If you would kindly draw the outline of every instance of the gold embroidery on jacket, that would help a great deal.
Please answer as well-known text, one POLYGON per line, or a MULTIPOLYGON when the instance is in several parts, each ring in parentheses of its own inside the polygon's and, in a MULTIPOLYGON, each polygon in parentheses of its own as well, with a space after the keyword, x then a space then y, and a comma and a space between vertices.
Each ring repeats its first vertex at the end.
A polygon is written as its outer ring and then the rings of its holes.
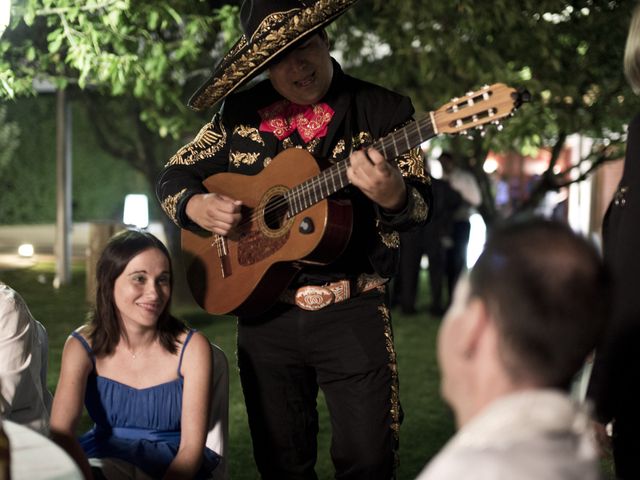
POLYGON ((242 137, 247 138, 264 146, 264 141, 256 128, 243 125, 239 125, 234 128, 234 134, 237 134, 242 137))
POLYGON ((226 143, 227 135, 223 125, 216 116, 212 121, 204 125, 193 140, 179 149, 175 155, 171 157, 165 168, 174 165, 192 165, 201 160, 215 155, 226 143))
POLYGON ((412 208, 410 214, 411 219, 417 222, 422 222, 426 220, 428 216, 428 207, 424 199, 417 189, 411 186, 407 186, 410 191, 410 196, 412 200, 412 208))
POLYGON ((378 218, 376 221, 376 226, 381 239, 383 244, 388 248, 397 249, 400 245, 400 236, 398 232, 393 230, 387 231, 383 228, 378 218))
POLYGON ((242 164, 247 165, 253 165, 257 160, 259 153, 257 152, 252 153, 246 152, 232 152, 230 155, 230 162, 233 166, 237 168, 242 164))
POLYGON ((294 147, 294 145, 292 140, 289 136, 282 141, 283 149, 288 149, 294 147))
POLYGON ((358 149, 366 145, 367 146, 371 144, 372 142, 372 138, 370 133, 368 132, 361 132, 354 137, 353 136, 352 142, 354 149, 358 149))
POLYGON ((424 161, 420 148, 415 148, 401 155, 395 159, 395 161, 403 176, 417 179, 423 183, 429 184, 430 180, 428 176, 425 172, 424 161))
POLYGON ((344 152, 346 148, 344 139, 340 139, 335 146, 332 151, 330 160, 333 164, 337 160, 338 156, 344 152))
POLYGON ((272 159, 271 157, 266 157, 263 161, 263 168, 265 168, 271 163, 272 159))
POLYGON ((175 224, 179 226, 177 218, 177 205, 180 200, 185 193, 187 189, 186 188, 175 194, 167 196, 162 202, 161 205, 163 209, 167 215, 175 224))
POLYGON ((320 142, 320 139, 318 138, 314 138, 305 146, 306 150, 313 154, 317 148, 320 142))

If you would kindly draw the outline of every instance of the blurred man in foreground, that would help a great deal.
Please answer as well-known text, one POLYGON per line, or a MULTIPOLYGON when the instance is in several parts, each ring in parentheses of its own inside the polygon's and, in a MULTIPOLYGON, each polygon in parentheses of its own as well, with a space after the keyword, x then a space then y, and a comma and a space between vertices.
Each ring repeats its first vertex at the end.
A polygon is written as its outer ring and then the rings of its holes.
POLYGON ((454 411, 459 431, 417 478, 424 480, 471 478, 478 479, 599 479, 598 459, 590 426, 589 412, 570 398, 567 392, 573 378, 596 343, 608 311, 609 291, 607 275, 596 251, 585 241, 564 225, 541 220, 498 227, 489 238, 485 250, 469 275, 459 282, 452 305, 444 319, 438 339, 438 352, 442 378, 442 394, 454 411))

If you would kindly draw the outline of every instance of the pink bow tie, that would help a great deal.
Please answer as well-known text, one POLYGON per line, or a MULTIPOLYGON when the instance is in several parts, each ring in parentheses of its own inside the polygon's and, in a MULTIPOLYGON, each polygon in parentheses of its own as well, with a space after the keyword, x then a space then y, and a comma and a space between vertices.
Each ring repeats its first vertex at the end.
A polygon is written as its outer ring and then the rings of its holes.
POLYGON ((315 138, 321 138, 327 135, 327 127, 334 113, 333 109, 325 103, 321 103, 312 105, 300 105, 292 103, 285 99, 275 103, 258 111, 259 115, 263 119, 258 130, 272 133, 280 140, 282 140, 290 135, 297 129, 302 140, 306 143, 315 138))

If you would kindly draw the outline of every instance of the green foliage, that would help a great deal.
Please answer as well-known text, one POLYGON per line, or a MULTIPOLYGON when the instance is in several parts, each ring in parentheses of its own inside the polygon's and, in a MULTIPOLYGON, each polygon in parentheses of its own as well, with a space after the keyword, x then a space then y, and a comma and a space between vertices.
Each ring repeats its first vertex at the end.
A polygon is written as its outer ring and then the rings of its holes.
POLYGON ((0 71, 5 72, 0 77, 0 98, 34 93, 31 80, 38 77, 46 78, 59 87, 73 85, 109 96, 133 98, 141 107, 140 114, 150 129, 162 136, 178 137, 189 129, 185 106, 185 93, 193 88, 192 80, 195 75, 200 82, 204 72, 208 73, 213 63, 210 52, 216 55, 223 40, 219 38, 217 22, 222 21, 226 27, 231 28, 229 17, 235 11, 230 7, 224 7, 217 16, 213 14, 206 0, 157 1, 103 0, 56 0, 28 0, 15 9, 12 25, 0 42, 0 71))
POLYGON ((7 110, 4 105, 0 105, 0 173, 1 175, 14 157, 16 149, 19 144, 20 128, 16 122, 7 121, 7 110))
MULTIPOLYGON (((2 106, 7 110, 7 125, 21 131, 20 141, 0 175, 0 189, 3 193, 0 205, 0 224, 54 223, 56 216, 56 150, 55 99, 51 96, 34 99, 23 99, 2 106)), ((85 110, 74 104, 72 126, 73 159, 72 176, 73 215, 74 221, 116 220, 121 219, 124 197, 128 193, 141 193, 152 194, 144 177, 133 169, 122 159, 115 158, 95 148, 96 140, 85 110)), ((152 212, 153 218, 158 219, 159 213, 156 207, 152 212)), ((0 125, 0 133, 5 128, 0 125)))
MULTIPOLYGON (((528 153, 539 147, 553 148, 572 133, 582 133, 596 139, 595 149, 613 145, 607 152, 618 152, 625 124, 640 104, 623 79, 621 60, 633 0, 536 0, 479 2, 471 0, 425 3, 419 0, 374 0, 359 2, 330 28, 331 36, 348 72, 411 96, 419 112, 433 110, 451 98, 484 85, 499 82, 525 87, 532 93, 532 101, 507 122, 503 133, 489 128, 485 137, 471 142, 455 141, 450 144, 475 162, 477 173, 482 176, 481 165, 486 152, 513 150, 528 153)), ((206 115, 198 116, 186 112, 186 99, 210 73, 213 66, 240 34, 237 16, 239 0, 212 2, 205 0, 27 0, 15 6, 12 24, 0 41, 0 99, 35 93, 31 80, 44 77, 58 87, 80 88, 92 96, 114 99, 124 106, 120 116, 100 115, 102 144, 113 154, 126 159, 152 183, 154 174, 173 152, 176 142, 162 140, 168 138, 182 142, 191 138, 206 115), (104 133, 119 130, 114 119, 126 118, 125 124, 137 126, 128 132, 127 150, 104 133)))
POLYGON ((343 24, 351 25, 336 32, 336 43, 345 50, 345 57, 354 73, 410 95, 419 110, 433 110, 450 99, 486 84, 498 82, 525 87, 532 93, 532 103, 521 110, 498 137, 488 136, 493 146, 504 148, 538 139, 539 145, 552 144, 559 130, 569 133, 578 132, 600 138, 606 130, 619 132, 639 103, 626 85, 622 72, 622 54, 633 0, 580 2, 523 0, 518 2, 495 1, 488 4, 471 0, 425 4, 417 0, 384 0, 355 5, 343 24), (377 45, 388 45, 388 54, 378 58, 362 56, 365 38, 374 35, 377 45))

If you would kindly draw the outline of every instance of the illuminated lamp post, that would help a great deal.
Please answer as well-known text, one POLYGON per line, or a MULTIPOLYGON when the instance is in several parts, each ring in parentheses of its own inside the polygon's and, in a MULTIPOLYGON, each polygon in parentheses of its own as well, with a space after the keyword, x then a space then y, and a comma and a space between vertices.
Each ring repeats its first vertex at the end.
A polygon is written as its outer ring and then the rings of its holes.
POLYGON ((10 21, 11 5, 11 0, 0 0, 0 35, 1 37, 5 30, 9 25, 10 21))

